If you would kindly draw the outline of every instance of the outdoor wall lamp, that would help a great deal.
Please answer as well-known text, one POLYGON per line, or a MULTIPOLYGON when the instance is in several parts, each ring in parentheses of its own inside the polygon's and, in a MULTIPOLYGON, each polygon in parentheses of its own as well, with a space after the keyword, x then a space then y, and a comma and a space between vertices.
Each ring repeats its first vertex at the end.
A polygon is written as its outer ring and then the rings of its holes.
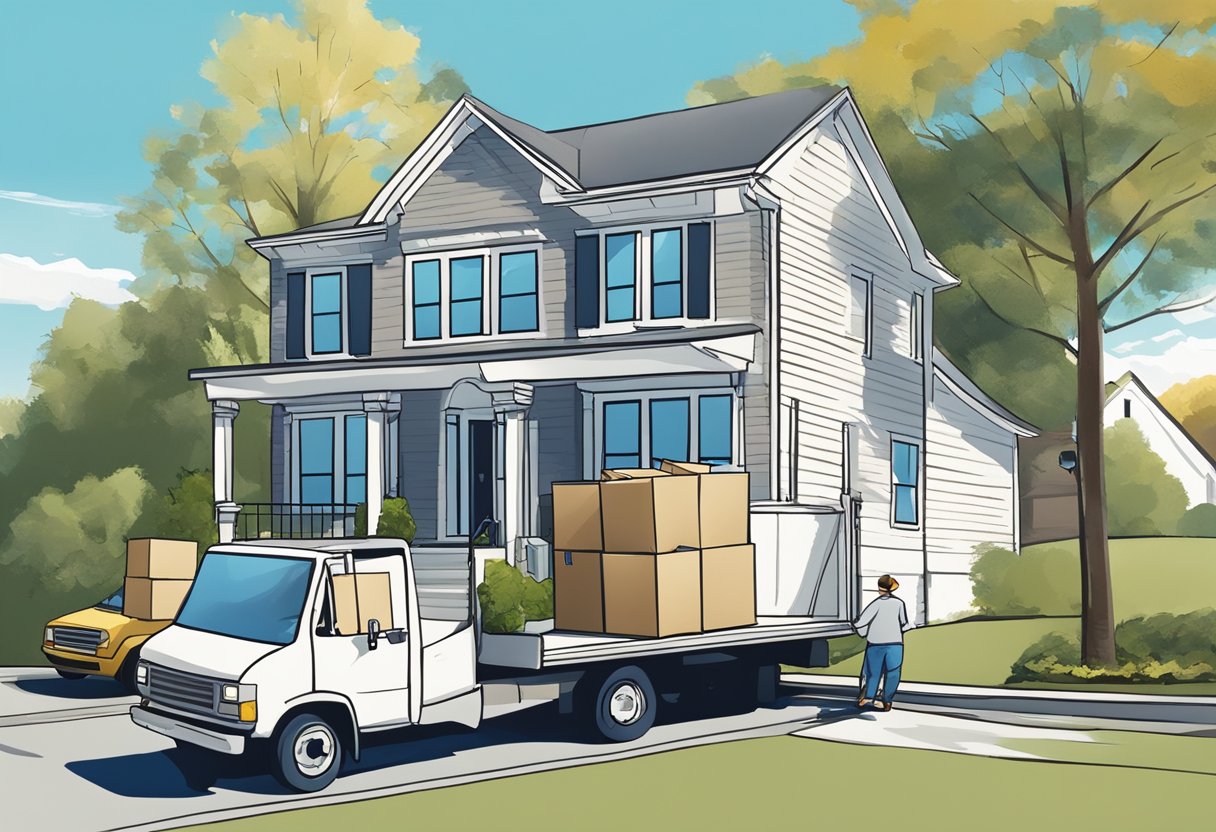
POLYGON ((1078 463, 1077 452, 1072 450, 1061 451, 1058 458, 1059 467, 1071 474, 1077 467, 1078 463))

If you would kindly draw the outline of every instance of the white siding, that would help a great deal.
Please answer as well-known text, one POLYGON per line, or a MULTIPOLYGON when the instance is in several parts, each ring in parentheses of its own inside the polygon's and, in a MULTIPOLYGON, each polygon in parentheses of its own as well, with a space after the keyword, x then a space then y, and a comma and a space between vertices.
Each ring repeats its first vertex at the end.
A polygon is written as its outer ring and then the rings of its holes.
POLYGON ((1016 436, 991 421, 947 387, 939 378, 935 378, 927 416, 928 452, 926 471, 926 529, 929 577, 928 612, 929 620, 941 620, 969 610, 972 604, 970 570, 977 545, 992 544, 1008 549, 1016 549, 1016 436))
POLYGON ((923 611, 924 548, 922 530, 892 526, 890 504, 890 450, 892 434, 924 441, 924 366, 910 357, 908 315, 913 292, 925 292, 927 308, 931 303, 927 281, 912 273, 910 264, 833 125, 825 125, 774 168, 770 189, 782 203, 779 236, 779 345, 780 394, 798 400, 798 501, 838 505, 845 457, 841 436, 843 423, 859 424, 854 487, 862 493, 860 568, 864 587, 872 590, 875 577, 886 572, 898 576, 911 609, 923 611), (862 343, 848 335, 850 275, 862 272, 872 280, 871 358, 863 357, 862 343))

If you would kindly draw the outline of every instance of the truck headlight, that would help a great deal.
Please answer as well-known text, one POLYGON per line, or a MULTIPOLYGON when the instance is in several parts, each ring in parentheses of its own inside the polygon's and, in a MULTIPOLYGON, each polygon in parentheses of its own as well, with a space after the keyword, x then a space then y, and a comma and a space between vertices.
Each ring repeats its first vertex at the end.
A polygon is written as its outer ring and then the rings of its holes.
POLYGON ((221 695, 222 701, 227 702, 237 702, 239 698, 239 686, 235 684, 226 684, 222 686, 221 695))
POLYGON ((137 664, 135 677, 137 685, 147 685, 148 683, 149 671, 147 663, 142 661, 137 664))
POLYGON ((220 701, 218 705, 218 713, 224 716, 234 717, 243 722, 256 722, 257 718, 256 693, 256 685, 245 683, 222 683, 220 690, 220 701))
POLYGON ((54 630, 50 627, 46 627, 44 633, 44 643, 49 645, 54 643, 54 630))

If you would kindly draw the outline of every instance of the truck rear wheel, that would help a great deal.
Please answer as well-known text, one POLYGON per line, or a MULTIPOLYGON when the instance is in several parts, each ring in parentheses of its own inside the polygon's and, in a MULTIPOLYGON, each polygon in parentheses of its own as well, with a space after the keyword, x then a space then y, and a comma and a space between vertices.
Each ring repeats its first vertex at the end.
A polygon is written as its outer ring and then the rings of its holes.
POLYGON ((80 680, 85 678, 86 674, 65 670, 60 668, 56 668, 56 673, 62 678, 66 680, 80 680))
POLYGON ((274 761, 274 775, 284 786, 300 792, 315 792, 324 789, 337 777, 342 762, 343 748, 337 731, 323 719, 312 714, 299 714, 286 723, 279 732, 275 746, 274 761))
POLYGON ((593 707, 594 725, 598 734, 609 741, 626 742, 642 737, 654 723, 658 699, 651 681, 641 668, 634 666, 624 666, 613 671, 601 682, 595 695, 593 707))

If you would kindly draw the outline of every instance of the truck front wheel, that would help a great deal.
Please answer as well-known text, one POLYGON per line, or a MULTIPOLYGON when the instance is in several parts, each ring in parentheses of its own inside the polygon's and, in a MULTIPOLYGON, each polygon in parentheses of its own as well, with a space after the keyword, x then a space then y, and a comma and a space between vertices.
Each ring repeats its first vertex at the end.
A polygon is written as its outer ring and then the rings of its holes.
POLYGON ((285 787, 301 792, 315 792, 326 788, 337 776, 341 766, 343 750, 338 732, 323 719, 312 714, 299 714, 286 723, 279 732, 275 746, 274 775, 285 787))
POLYGON ((593 708, 595 730, 605 739, 617 742, 626 742, 642 737, 654 723, 656 716, 657 697, 653 685, 645 672, 637 666, 626 666, 617 669, 603 679, 595 696, 593 708))

